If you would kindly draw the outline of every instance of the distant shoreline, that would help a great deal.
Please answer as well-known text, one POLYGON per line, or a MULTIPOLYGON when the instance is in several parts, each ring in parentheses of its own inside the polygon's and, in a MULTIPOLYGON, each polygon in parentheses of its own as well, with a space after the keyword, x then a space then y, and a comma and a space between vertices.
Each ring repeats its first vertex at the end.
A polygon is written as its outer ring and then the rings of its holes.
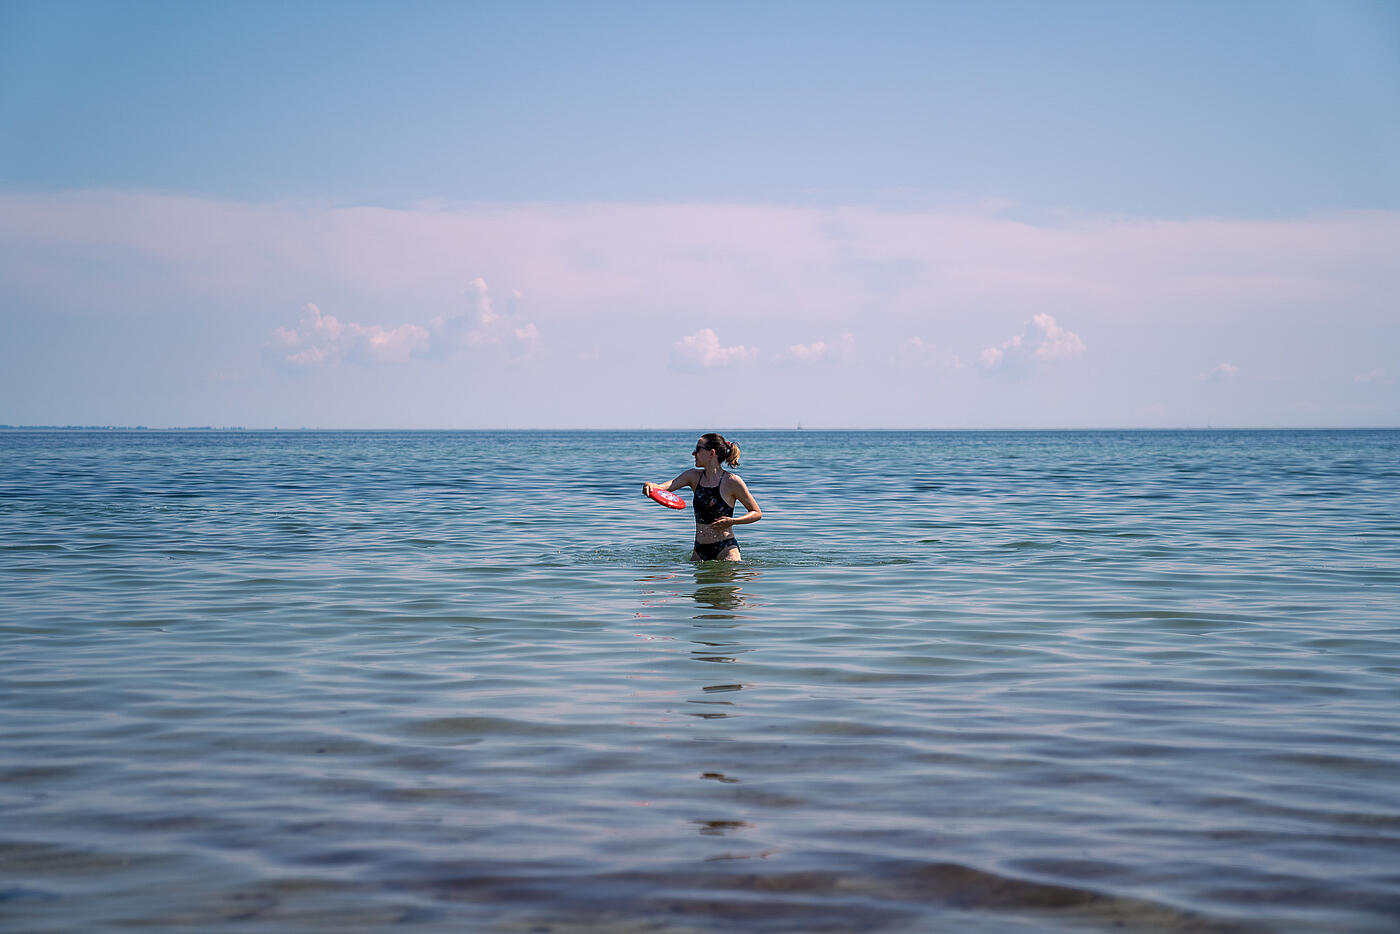
MULTIPOLYGON (((533 432, 556 433, 591 433, 614 432, 641 433, 670 433, 691 431, 684 426, 673 428, 403 428, 357 427, 325 428, 304 426, 295 428, 250 428, 243 426, 183 426, 161 427, 114 425, 18 425, 0 424, 0 432, 150 432, 154 433, 209 432, 289 433, 304 432, 336 433, 341 432, 408 433, 524 433, 533 432)), ((1106 427, 876 427, 752 427, 731 429, 736 432, 790 432, 794 433, 849 432, 881 433, 920 432, 971 433, 980 432, 1171 432, 1290 431, 1305 432, 1328 431, 1400 431, 1400 425, 1286 426, 1194 426, 1188 425, 1167 427, 1114 426, 1106 427)))
MULTIPOLYGON (((152 428, 141 425, 129 426, 115 425, 11 425, 0 425, 0 431, 244 431, 261 429, 248 429, 242 426, 178 426, 162 428, 152 428)), ((263 429, 267 430, 281 430, 279 429, 263 429)))

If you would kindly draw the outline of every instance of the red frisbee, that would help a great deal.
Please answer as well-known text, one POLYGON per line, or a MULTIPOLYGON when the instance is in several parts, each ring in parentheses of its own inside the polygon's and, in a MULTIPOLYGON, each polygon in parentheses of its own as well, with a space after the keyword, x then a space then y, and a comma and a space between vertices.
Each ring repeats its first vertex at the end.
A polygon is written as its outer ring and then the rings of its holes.
POLYGON ((648 494, 654 501, 670 508, 679 510, 686 508, 685 501, 680 497, 674 493, 658 488, 653 488, 648 494))

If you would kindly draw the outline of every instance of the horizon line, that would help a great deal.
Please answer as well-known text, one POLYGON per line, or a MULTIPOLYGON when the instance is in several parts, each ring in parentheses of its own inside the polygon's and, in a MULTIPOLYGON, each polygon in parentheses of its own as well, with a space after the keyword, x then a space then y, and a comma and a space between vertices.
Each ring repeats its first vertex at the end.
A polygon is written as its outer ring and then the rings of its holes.
MULTIPOLYGON (((191 425, 187 426, 103 425, 22 425, 0 424, 0 431, 60 431, 91 432, 114 431, 139 432, 324 432, 430 433, 507 432, 642 432, 673 433, 686 431, 685 426, 672 428, 638 427, 537 427, 413 428, 391 427, 333 427, 303 426, 284 428, 278 426, 264 427, 191 425)), ((962 427, 756 426, 729 428, 730 432, 980 432, 1162 431, 1400 431, 1400 424, 1392 425, 1187 425, 1174 426, 996 426, 962 427)))

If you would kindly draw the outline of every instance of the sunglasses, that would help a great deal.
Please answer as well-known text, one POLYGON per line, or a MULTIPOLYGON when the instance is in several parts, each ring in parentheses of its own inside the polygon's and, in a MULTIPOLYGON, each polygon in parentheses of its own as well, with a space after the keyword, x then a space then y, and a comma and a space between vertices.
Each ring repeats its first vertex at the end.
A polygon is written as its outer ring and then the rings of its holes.
POLYGON ((713 451, 713 449, 707 446, 698 446, 692 451, 692 455, 698 454, 702 450, 708 450, 713 451))

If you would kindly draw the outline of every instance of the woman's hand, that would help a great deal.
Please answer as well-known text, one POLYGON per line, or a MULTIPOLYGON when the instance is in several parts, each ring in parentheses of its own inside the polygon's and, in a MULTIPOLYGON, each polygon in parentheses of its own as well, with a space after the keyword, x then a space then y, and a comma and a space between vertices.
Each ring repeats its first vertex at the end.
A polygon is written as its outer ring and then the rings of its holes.
POLYGON ((643 487, 643 495, 649 495, 653 489, 655 489, 658 485, 654 483, 650 482, 644 482, 643 487))
POLYGON ((735 518, 722 516, 715 519, 708 527, 716 531, 722 531, 729 528, 735 524, 735 518))

